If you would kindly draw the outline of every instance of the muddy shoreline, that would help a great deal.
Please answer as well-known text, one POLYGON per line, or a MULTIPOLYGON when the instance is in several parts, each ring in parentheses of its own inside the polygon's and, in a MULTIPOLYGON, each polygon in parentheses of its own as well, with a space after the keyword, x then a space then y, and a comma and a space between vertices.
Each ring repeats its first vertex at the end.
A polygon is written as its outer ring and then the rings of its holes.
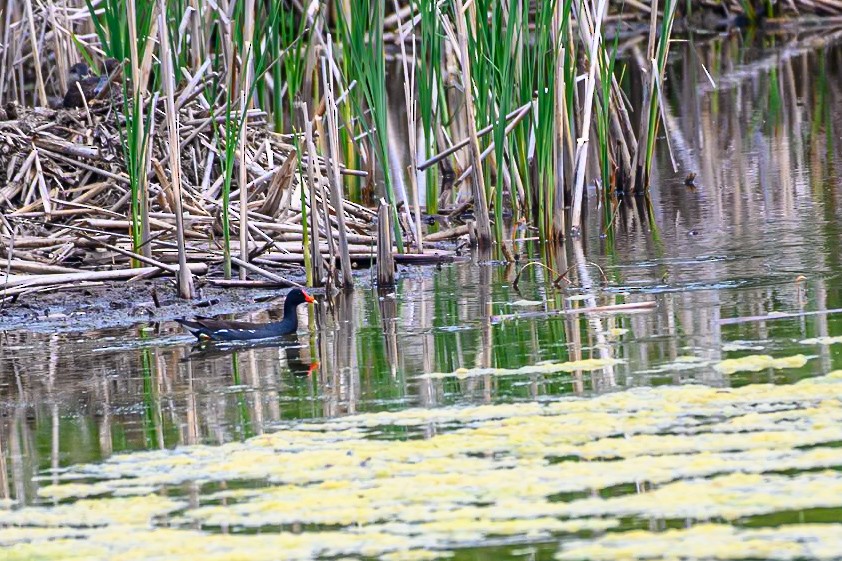
POLYGON ((21 330, 42 333, 80 332, 146 323, 155 323, 199 315, 209 316, 246 313, 273 308, 273 300, 282 300, 289 288, 222 288, 199 282, 196 299, 190 300, 179 299, 172 279, 161 278, 129 285, 124 282, 105 283, 101 286, 82 289, 70 289, 37 294, 0 306, 0 332, 21 330))

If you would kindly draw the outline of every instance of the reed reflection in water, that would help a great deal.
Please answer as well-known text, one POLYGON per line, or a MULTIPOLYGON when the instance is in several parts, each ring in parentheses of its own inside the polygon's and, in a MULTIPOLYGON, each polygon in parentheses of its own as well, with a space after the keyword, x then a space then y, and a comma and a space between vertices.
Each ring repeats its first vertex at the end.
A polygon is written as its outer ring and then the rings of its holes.
MULTIPOLYGON (((842 334, 840 316, 819 314, 786 319, 763 318, 771 311, 812 312, 842 307, 840 247, 842 243, 840 148, 842 93, 842 51, 833 32, 774 39, 772 49, 732 36, 713 42, 679 43, 666 85, 670 100, 665 120, 679 169, 674 173, 666 150, 660 151, 650 205, 631 196, 619 208, 613 237, 594 227, 562 247, 550 249, 556 270, 570 270, 567 289, 553 289, 553 276, 536 267, 523 274, 514 289, 515 266, 471 263, 404 271, 394 294, 364 288, 337 296, 302 314, 302 329, 293 345, 193 352, 191 339, 174 323, 83 333, 7 332, 0 341, 0 497, 35 501, 38 487, 61 467, 129 451, 243 439, 289 420, 340 416, 362 411, 540 399, 550 396, 585 395, 635 386, 695 381, 718 386, 764 382, 785 382, 842 368, 842 359, 832 345, 804 346, 800 339, 842 334), (623 361, 591 372, 542 374, 418 377, 425 374, 481 367, 514 369, 544 361, 579 361, 590 357, 623 361), (726 376, 711 367, 719 360, 750 353, 813 355, 804 368, 726 376), (659 306, 653 311, 595 316, 549 314, 562 309, 655 300, 659 306), (528 312, 548 312, 503 322, 499 316, 528 312), (695 186, 685 186, 685 174, 697 172, 695 186), (719 88, 711 91, 700 60, 719 88), (592 261, 605 270, 609 282, 603 283, 592 261), (759 316, 741 324, 732 319, 759 316)), ((529 242, 517 242, 521 255, 538 255, 529 242)), ((274 308, 246 319, 265 321, 280 310, 274 308)))

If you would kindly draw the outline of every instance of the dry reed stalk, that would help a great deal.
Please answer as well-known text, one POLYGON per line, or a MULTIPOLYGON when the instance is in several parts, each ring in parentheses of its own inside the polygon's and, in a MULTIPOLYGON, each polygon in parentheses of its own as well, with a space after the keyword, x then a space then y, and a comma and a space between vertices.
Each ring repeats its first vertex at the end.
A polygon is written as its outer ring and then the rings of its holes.
POLYGON ((323 59, 322 74, 325 91, 327 124, 328 132, 328 173, 330 180, 330 186, 331 202, 335 211, 337 226, 339 252, 342 274, 341 284, 344 289, 353 289, 353 281, 344 212, 342 208, 342 189, 337 167, 339 156, 338 108, 334 98, 334 92, 333 75, 326 70, 327 60, 333 58, 332 39, 329 33, 327 39, 327 59, 323 59))
POLYGON ((226 288, 256 288, 260 289, 267 288, 286 288, 290 286, 288 283, 265 280, 251 280, 241 281, 237 279, 236 280, 214 279, 208 279, 208 285, 226 288))
MULTIPOLYGON (((241 68, 240 95, 240 105, 241 111, 247 111, 251 106, 252 102, 250 92, 252 85, 254 58, 253 43, 255 20, 255 0, 245 0, 245 18, 243 32, 243 51, 240 63, 245 68, 241 68)), ((240 191, 239 197, 240 205, 239 231, 241 248, 246 247, 248 238, 248 216, 247 169, 247 128, 244 123, 241 127, 238 142, 239 164, 239 179, 238 184, 240 191)), ((246 269, 240 266, 239 275, 240 280, 246 280, 247 276, 246 269)), ((247 262, 250 256, 245 252, 241 252, 240 259, 247 262)))
POLYGON ((596 85, 596 70, 599 59, 599 44, 602 39, 603 19, 606 13, 606 0, 599 0, 596 14, 589 13, 589 8, 584 5, 580 8, 579 21, 593 21, 592 39, 590 43, 588 55, 589 67, 585 88, 585 96, 582 103, 584 114, 583 112, 581 135, 577 142, 577 150, 575 160, 576 181, 574 195, 574 203, 571 221, 571 228, 577 232, 581 230, 581 206, 584 190, 585 175, 588 159, 589 142, 595 85, 596 85))
POLYGON ((180 139, 178 127, 178 114, 175 104, 175 94, 174 73, 169 42, 169 35, 166 23, 166 0, 159 0, 158 5, 160 52, 164 82, 166 115, 169 142, 171 179, 176 219, 176 241, 178 249, 179 268, 178 273, 178 293, 181 298, 190 299, 194 296, 193 278, 187 265, 182 204, 182 183, 180 149, 180 139))
MULTIPOLYGON (((27 288, 51 285, 70 285, 81 282, 116 280, 127 280, 142 274, 155 273, 160 273, 161 269, 157 265, 144 268, 131 268, 97 271, 85 271, 73 273, 38 275, 7 279, 3 279, 5 289, 0 291, 0 296, 10 295, 10 289, 17 288, 27 288)), ((189 268, 194 274, 204 274, 207 270, 207 265, 203 263, 190 263, 189 268)))
POLYGON ((40 49, 36 32, 32 4, 32 0, 26 0, 25 4, 27 21, 34 64, 36 83, 39 98, 38 101, 40 106, 46 106, 48 102, 46 91, 41 69, 41 62, 40 49))
POLYGON ((472 186, 475 214, 477 225, 477 243, 480 250, 491 249, 492 239, 489 211, 485 191, 485 181, 482 166, 482 161, 476 124, 476 113, 473 95, 473 86, 468 46, 468 33, 465 18, 460 16, 464 13, 465 7, 462 0, 455 0, 457 37, 459 42, 459 48, 465 99, 466 117, 474 170, 474 179, 472 186))
MULTIPOLYGON (((142 83, 140 74, 139 55, 137 45, 138 40, 137 29, 137 16, 135 0, 127 0, 126 4, 130 49, 130 58, 129 63, 131 67, 131 79, 133 99, 138 100, 140 99, 142 83)), ((140 116, 140 121, 143 122, 142 111, 142 104, 138 108, 140 116)), ((141 144, 137 142, 138 147, 141 144)))
MULTIPOLYGON (((149 221, 149 206, 150 208, 148 181, 150 174, 153 160, 152 155, 152 150, 146 148, 142 151, 144 159, 144 163, 141 169, 146 170, 146 174, 138 189, 140 217, 141 253, 147 257, 151 257, 151 248, 147 241, 150 237, 151 233, 149 221)), ((150 129, 148 135, 149 139, 154 138, 155 128, 155 118, 150 121, 150 129)), ((159 95, 157 91, 153 96, 151 107, 156 107, 159 95)))
MULTIPOLYGON (((13 259, 10 257, 5 260, 7 278, 11 271, 33 274, 52 274, 77 273, 78 271, 72 268, 45 264, 35 261, 31 261, 19 259, 13 259)), ((10 254, 13 252, 10 250, 10 254)))
MULTIPOLYGON (((523 106, 523 110, 521 111, 507 123, 504 134, 508 136, 511 132, 525 117, 529 115, 533 105, 531 103, 523 106)), ((454 186, 458 185, 470 176, 473 171, 473 164, 470 164, 454 182, 454 186)), ((496 145, 493 139, 486 148, 482 152, 480 156, 481 160, 483 161, 489 157, 494 151, 496 145)))
MULTIPOLYGON (((418 171, 424 171, 430 167, 440 162, 449 156, 468 146, 472 140, 468 137, 452 145, 448 148, 420 163, 417 167, 418 171)), ((517 117, 520 119, 523 117, 518 117, 524 110, 528 111, 533 105, 533 102, 529 102, 513 110, 505 116, 505 120, 509 121, 517 117)), ((493 131, 496 123, 482 128, 477 131, 478 137, 482 137, 487 135, 493 131)), ((439 142, 439 144, 444 144, 444 142, 439 142)))
MULTIPOLYGON (((634 171, 631 179, 633 188, 635 193, 642 193, 645 189, 645 179, 643 175, 646 157, 646 141, 650 124, 651 114, 651 98, 654 94, 655 88, 655 77, 650 68, 648 84, 643 90, 643 96, 641 104, 641 115, 638 130, 638 144, 634 156, 634 171)), ((646 60, 654 60, 655 52, 655 46, 657 34, 658 10, 653 10, 650 15, 650 22, 646 60)), ((657 6, 658 0, 654 0, 657 6)))
MULTIPOLYGON (((0 105, 5 104, 5 99, 8 69, 12 50, 8 49, 3 51, 0 61, 0 105)), ((6 45, 10 45, 12 26, 12 19, 14 10, 6 9, 4 15, 2 44, 6 45)))
POLYGON ((141 262, 177 276, 180 276, 180 267, 174 267, 152 258, 148 258, 142 255, 99 240, 82 232, 80 235, 84 238, 90 240, 96 244, 122 255, 135 259, 141 262))
POLYGON ((427 235, 427 240, 430 242, 435 242, 453 239, 468 235, 469 229, 467 225, 462 225, 436 232, 427 235))
MULTIPOLYGON (((665 62, 668 55, 670 42, 668 39, 664 44, 664 53, 656 53, 656 44, 659 40, 658 33, 657 18, 654 11, 650 20, 649 36, 646 61, 648 65, 649 82, 643 93, 642 112, 638 132, 638 144, 635 154, 634 162, 635 168, 632 182, 636 193, 642 193, 648 189, 650 176, 651 156, 648 151, 650 134, 653 126, 652 121, 656 120, 654 125, 657 129, 660 112, 652 113, 652 107, 653 103, 661 104, 661 98, 658 94, 659 88, 659 82, 663 81, 663 68, 659 68, 659 64, 655 57, 661 57, 665 62)), ((661 16, 667 24, 666 32, 668 38, 671 33, 677 3, 666 1, 665 7, 670 8, 661 16)))
POLYGON ((69 45, 63 40, 63 33, 59 32, 59 28, 68 28, 66 18, 62 18, 63 20, 61 26, 56 15, 58 8, 56 4, 49 4, 45 8, 48 12, 49 19, 53 29, 53 40, 55 60, 55 66, 58 82, 58 90, 64 93, 67 89, 67 78, 68 68, 67 59, 68 53, 72 52, 69 45))
POLYGON ((321 254, 318 250, 320 235, 316 190, 316 183, 319 179, 316 167, 315 145, 313 141, 313 124, 310 120, 306 103, 300 103, 305 133, 304 143, 309 157, 307 162, 309 206, 308 220, 310 228, 310 251, 312 258, 313 283, 316 287, 322 285, 323 264, 321 254))
POLYGON ((36 153, 34 161, 35 173, 39 191, 41 196, 41 204, 43 205, 44 211, 48 218, 52 211, 52 205, 50 193, 45 181, 43 172, 37 150, 36 151, 33 145, 33 149, 36 153))
POLYGON ((328 286, 331 287, 335 279, 335 268, 337 248, 337 241, 334 232, 334 222, 331 218, 324 178, 319 174, 316 184, 318 191, 318 196, 316 201, 317 207, 322 213, 324 229, 324 233, 329 251, 329 261, 326 269, 328 286))
MULTIPOLYGON (((239 231, 240 247, 243 248, 247 246, 248 234, 248 216, 247 161, 248 156, 246 145, 246 128, 243 122, 238 137, 238 145, 237 152, 239 167, 238 165, 239 207, 239 231)), ((241 91, 240 102, 240 106, 245 111, 246 97, 245 91, 241 91)), ((239 276, 240 280, 246 280, 247 276, 246 268, 240 267, 239 272, 239 276)), ((241 249, 240 260, 248 262, 248 254, 241 249)))
MULTIPOLYGON (((326 178, 316 170, 315 174, 316 180, 314 184, 316 196, 311 201, 311 208, 315 208, 315 212, 321 212, 320 224, 323 225, 323 232, 328 250, 328 259, 325 263, 326 285, 329 289, 336 280, 336 270, 337 238, 334 232, 335 221, 331 216, 331 210, 329 202, 329 196, 326 189, 332 189, 332 177, 336 163, 329 158, 321 158, 326 161, 326 178)), ((313 138, 319 138, 324 149, 330 150, 329 134, 324 130, 325 116, 327 108, 326 97, 324 96, 315 110, 313 124, 316 128, 313 138)), ((320 57, 319 71, 324 79, 325 57, 320 57)), ((316 154, 315 141, 311 153, 316 154)), ((326 82, 320 81, 323 86, 326 82)))
MULTIPOLYGON (((232 257, 232 262, 242 268, 244 268, 269 280, 278 283, 284 284, 285 286, 296 287, 303 287, 301 285, 270 272, 249 262, 243 261, 235 257, 232 257)), ((240 279, 242 282, 244 279, 240 279)))

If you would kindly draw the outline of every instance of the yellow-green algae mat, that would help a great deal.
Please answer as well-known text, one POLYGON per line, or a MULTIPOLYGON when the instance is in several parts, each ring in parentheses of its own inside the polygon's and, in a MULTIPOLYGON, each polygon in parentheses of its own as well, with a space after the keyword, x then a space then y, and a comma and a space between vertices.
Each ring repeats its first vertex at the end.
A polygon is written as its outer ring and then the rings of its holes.
POLYGON ((497 543, 558 542, 558 559, 842 559, 842 523, 791 523, 776 527, 739 524, 746 517, 821 508, 842 510, 842 370, 787 386, 752 385, 736 389, 687 386, 634 389, 588 399, 570 398, 541 402, 387 412, 292 425, 275 433, 217 447, 201 446, 116 456, 100 464, 79 465, 60 475, 60 483, 40 489, 45 506, 0 505, 0 540, 4 560, 40 559, 131 560, 267 560, 329 557, 413 560, 446 557, 455 549, 497 543), (664 527, 664 520, 673 528, 661 531, 638 529, 664 527))

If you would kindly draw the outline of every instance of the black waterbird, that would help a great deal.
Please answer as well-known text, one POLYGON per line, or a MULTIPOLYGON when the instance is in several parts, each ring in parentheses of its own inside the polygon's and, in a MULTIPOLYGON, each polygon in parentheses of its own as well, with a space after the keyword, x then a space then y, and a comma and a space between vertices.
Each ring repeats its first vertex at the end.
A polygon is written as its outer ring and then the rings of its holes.
POLYGON ((104 62, 104 73, 98 76, 91 75, 89 66, 82 62, 74 64, 70 69, 68 75, 68 88, 62 103, 65 108, 84 107, 86 101, 89 103, 103 94, 110 83, 119 77, 121 66, 117 60, 110 58, 104 62))
POLYGON ((296 309, 300 304, 316 302, 311 295, 300 289, 296 288, 287 293, 284 303, 284 314, 282 320, 276 322, 260 323, 221 320, 199 317, 192 320, 181 319, 175 320, 187 328, 194 335, 201 340, 228 341, 255 340, 279 337, 295 333, 298 327, 298 321, 296 309))

